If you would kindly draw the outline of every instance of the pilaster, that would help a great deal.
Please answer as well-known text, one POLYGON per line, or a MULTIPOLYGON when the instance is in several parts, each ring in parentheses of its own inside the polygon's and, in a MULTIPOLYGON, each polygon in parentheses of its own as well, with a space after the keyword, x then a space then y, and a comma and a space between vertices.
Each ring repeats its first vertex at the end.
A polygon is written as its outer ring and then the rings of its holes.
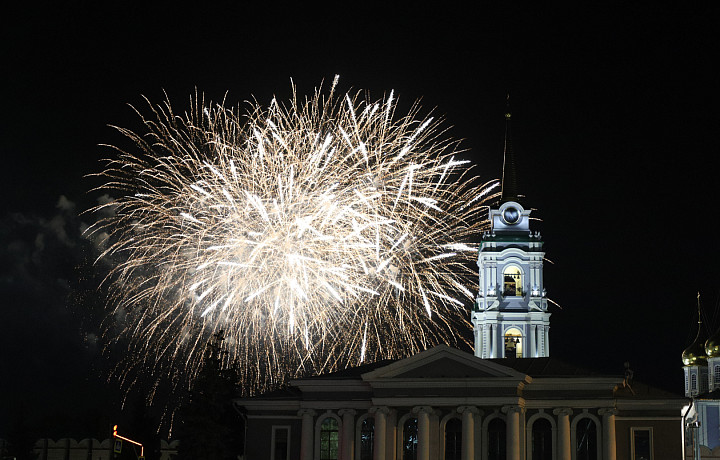
POLYGON ((603 456, 604 460, 616 460, 616 440, 615 417, 617 414, 617 410, 610 408, 603 408, 598 412, 603 418, 603 456))
POLYGON ((433 412, 433 408, 430 406, 417 406, 413 408, 412 412, 417 415, 418 429, 418 439, 417 460, 430 460, 430 434, 431 430, 430 423, 430 416, 433 412))
POLYGON ((507 432, 506 439, 506 456, 507 460, 521 460, 520 422, 520 415, 524 409, 518 405, 511 405, 502 407, 502 411, 506 416, 506 428, 507 432))
POLYGON ((370 407, 369 413, 374 414, 374 434, 373 457, 374 460, 385 460, 387 447, 386 445, 387 431, 387 416, 390 412, 389 408, 385 406, 370 407))
POLYGON ((298 415, 302 418, 301 433, 301 460, 313 460, 313 439, 314 435, 313 424, 313 418, 317 413, 311 409, 302 409, 298 411, 298 415))
POLYGON ((355 434, 354 430, 355 426, 354 420, 356 412, 354 409, 341 409, 337 414, 342 417, 343 424, 343 428, 341 442, 340 460, 354 460, 354 449, 355 434))
POLYGON ((558 417, 558 430, 557 434, 558 438, 558 445, 557 460, 572 460, 571 438, 569 417, 574 412, 569 408, 558 408, 553 410, 553 414, 558 417))
POLYGON ((462 441, 461 456, 462 460, 475 460, 475 418, 482 416, 482 411, 475 406, 459 406, 456 411, 462 415, 462 441))

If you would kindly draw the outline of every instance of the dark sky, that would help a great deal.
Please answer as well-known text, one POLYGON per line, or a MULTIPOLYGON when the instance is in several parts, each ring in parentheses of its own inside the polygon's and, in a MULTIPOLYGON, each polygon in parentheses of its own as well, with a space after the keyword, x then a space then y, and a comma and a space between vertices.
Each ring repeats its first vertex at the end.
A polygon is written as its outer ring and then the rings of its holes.
POLYGON ((85 267, 93 252, 78 232, 89 218, 77 214, 95 203, 98 194, 86 192, 96 184, 84 176, 102 169, 99 160, 110 153, 98 144, 119 142, 109 123, 139 129, 141 124, 126 104, 141 104, 141 95, 160 103, 165 93, 181 109, 196 88, 217 101, 226 94, 233 105, 254 96, 262 103, 289 94, 291 77, 303 94, 339 73, 342 89, 365 89, 378 99, 392 88, 405 104, 421 98, 424 107, 444 116, 486 180, 501 176, 504 98, 510 90, 513 107, 513 142, 519 163, 521 186, 547 245, 546 285, 550 297, 563 307, 552 309, 551 355, 584 366, 622 374, 624 360, 631 363, 637 379, 681 392, 681 352, 692 338, 696 291, 703 292, 703 309, 712 323, 720 296, 717 201, 718 181, 718 83, 715 68, 720 51, 717 8, 702 2, 693 7, 632 7, 621 1, 569 8, 523 7, 512 1, 468 11, 442 6, 425 9, 336 4, 334 9, 311 8, 285 10, 238 5, 228 8, 183 9, 172 3, 134 8, 117 3, 87 6, 65 2, 4 11, 0 20, 1 103, 0 144, 2 187, 0 216, 0 438, 23 420, 43 435, 80 437, 117 408, 116 383, 104 381, 110 365, 93 339, 97 317, 82 308, 95 295, 96 276, 85 267))

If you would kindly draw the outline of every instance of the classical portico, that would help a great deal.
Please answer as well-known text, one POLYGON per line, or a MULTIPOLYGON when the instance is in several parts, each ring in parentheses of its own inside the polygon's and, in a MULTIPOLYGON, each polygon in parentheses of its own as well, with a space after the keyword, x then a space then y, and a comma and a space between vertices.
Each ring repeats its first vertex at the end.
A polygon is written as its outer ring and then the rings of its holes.
MULTIPOLYGON (((599 460, 616 460, 625 449, 616 447, 626 441, 638 422, 644 430, 653 427, 654 436, 671 438, 679 433, 684 399, 670 399, 657 389, 644 393, 641 386, 635 385, 632 392, 623 390, 623 376, 607 377, 592 375, 551 358, 483 360, 463 351, 442 345, 405 359, 370 364, 330 374, 296 380, 285 390, 237 401, 244 407, 248 421, 248 460, 267 458, 267 453, 286 448, 286 455, 274 458, 313 460, 399 460, 409 458, 416 460, 500 460, 595 458, 599 460), (585 452, 588 457, 576 457, 574 453, 585 452), (280 439, 276 433, 287 433, 287 437, 280 439)), ((678 438, 677 451, 682 447, 678 438)))

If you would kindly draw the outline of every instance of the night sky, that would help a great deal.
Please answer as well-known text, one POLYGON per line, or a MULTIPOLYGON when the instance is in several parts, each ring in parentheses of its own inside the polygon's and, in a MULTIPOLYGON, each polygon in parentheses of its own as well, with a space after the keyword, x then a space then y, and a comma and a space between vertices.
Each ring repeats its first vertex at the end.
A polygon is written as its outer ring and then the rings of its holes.
POLYGON ((682 393, 681 352, 694 338, 696 294, 700 290, 707 325, 719 327, 720 272, 718 242, 718 75, 715 69, 720 51, 717 7, 632 7, 621 1, 601 6, 564 8, 520 7, 514 1, 468 11, 441 5, 429 10, 337 3, 333 9, 311 8, 286 10, 241 6, 185 10, 172 3, 134 8, 117 3, 87 6, 65 2, 5 11, 0 19, 1 44, 0 214, 0 438, 24 425, 39 436, 87 438, 119 413, 118 383, 106 377, 115 362, 103 352, 99 326, 102 291, 96 289, 106 267, 92 269, 93 245, 79 233, 93 218, 79 213, 96 204, 101 194, 89 191, 98 184, 86 175, 102 170, 100 160, 111 153, 100 145, 122 141, 109 124, 141 130, 140 122, 127 104, 142 105, 142 95, 159 104, 167 96, 182 111, 196 88, 217 102, 225 96, 231 105, 254 97, 262 104, 289 96, 291 78, 302 95, 339 73, 341 90, 367 89, 374 100, 394 89, 403 108, 420 98, 425 109, 443 117, 485 180, 501 177, 505 95, 510 91, 513 111, 513 143, 519 164, 520 188, 544 238, 546 254, 545 283, 549 296, 563 308, 552 307, 550 350, 553 357, 604 372, 623 374, 623 362, 630 361, 636 379, 682 393))

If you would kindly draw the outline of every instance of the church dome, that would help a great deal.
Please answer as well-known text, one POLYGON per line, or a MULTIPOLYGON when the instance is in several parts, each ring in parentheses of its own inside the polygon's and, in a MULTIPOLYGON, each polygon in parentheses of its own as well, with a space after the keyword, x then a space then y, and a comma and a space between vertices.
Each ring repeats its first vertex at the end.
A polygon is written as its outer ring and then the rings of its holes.
POLYGON ((705 351, 708 358, 720 357, 720 329, 712 335, 705 343, 705 351))
POLYGON ((708 356, 702 342, 700 335, 700 331, 698 331, 698 334, 695 340, 687 349, 683 351, 682 356, 683 363, 685 366, 702 365, 706 365, 708 356))
POLYGON ((698 302, 697 306, 698 310, 698 326, 696 338, 693 343, 686 349, 682 352, 682 361, 685 366, 696 366, 707 365, 707 360, 710 353, 706 352, 706 348, 703 344, 707 345, 713 343, 718 344, 715 348, 716 352, 719 351, 718 346, 720 346, 720 338, 717 333, 705 342, 702 325, 702 316, 700 302, 700 292, 697 297, 698 302))

